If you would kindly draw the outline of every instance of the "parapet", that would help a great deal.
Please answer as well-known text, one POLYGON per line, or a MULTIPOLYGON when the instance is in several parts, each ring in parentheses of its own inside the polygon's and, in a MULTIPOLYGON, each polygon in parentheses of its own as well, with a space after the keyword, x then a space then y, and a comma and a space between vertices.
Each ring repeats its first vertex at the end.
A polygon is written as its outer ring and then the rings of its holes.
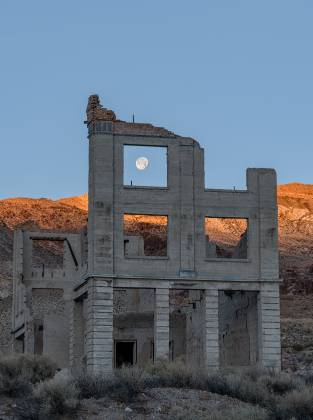
MULTIPOLYGON (((148 123, 139 123, 123 121, 116 118, 114 111, 103 107, 100 102, 99 96, 95 94, 89 97, 86 112, 88 119, 84 122, 88 125, 89 135, 96 134, 110 133, 116 135, 122 135, 156 137, 187 139, 184 137, 180 136, 173 132, 162 127, 158 127, 148 123)), ((196 143, 195 139, 186 138, 191 140, 196 143)))

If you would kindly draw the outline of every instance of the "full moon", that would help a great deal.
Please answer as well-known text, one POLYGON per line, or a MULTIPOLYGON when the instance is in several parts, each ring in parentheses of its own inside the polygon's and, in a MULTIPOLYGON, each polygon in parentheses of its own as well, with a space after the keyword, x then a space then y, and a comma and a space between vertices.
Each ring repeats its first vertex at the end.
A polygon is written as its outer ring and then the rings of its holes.
POLYGON ((137 157, 136 164, 136 168, 139 170, 144 170, 148 167, 149 163, 148 159, 145 157, 139 157, 138 159, 137 157))

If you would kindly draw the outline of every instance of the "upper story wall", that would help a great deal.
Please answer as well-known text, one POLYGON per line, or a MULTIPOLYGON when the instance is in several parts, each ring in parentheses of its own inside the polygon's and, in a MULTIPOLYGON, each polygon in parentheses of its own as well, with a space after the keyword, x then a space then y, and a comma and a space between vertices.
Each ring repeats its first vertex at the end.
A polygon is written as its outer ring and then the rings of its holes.
POLYGON ((87 120, 89 132, 89 220, 88 224, 89 274, 126 277, 169 278, 220 280, 278 280, 276 175, 273 169, 247 169, 247 190, 243 191, 204 189, 204 151, 194 139, 178 136, 164 129, 145 124, 128 123, 116 120, 114 112, 103 108, 96 100, 87 110, 87 120), (167 255, 155 257, 141 255, 135 256, 125 256, 125 247, 123 225, 124 214, 164 215, 168 217, 167 236, 167 255), (167 151, 167 187, 143 187, 124 185, 123 179, 124 163, 124 149, 125 145, 150 146, 164 146, 167 151), (206 217, 223 218, 247 218, 248 226, 247 236, 248 246, 246 259, 208 258, 206 250, 206 237, 204 227, 206 217))

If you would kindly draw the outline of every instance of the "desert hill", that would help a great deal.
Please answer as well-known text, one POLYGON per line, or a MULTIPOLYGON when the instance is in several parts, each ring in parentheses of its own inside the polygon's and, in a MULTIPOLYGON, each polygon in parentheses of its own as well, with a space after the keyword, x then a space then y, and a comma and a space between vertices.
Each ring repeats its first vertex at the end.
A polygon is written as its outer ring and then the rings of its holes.
POLYGON ((288 292, 312 293, 313 275, 313 185, 296 183, 281 185, 278 188, 279 231, 279 237, 281 276, 284 280, 283 291, 288 292))
POLYGON ((78 197, 67 198, 59 200, 52 200, 44 198, 37 199, 29 198, 12 198, 0 200, 0 222, 12 230, 18 227, 25 227, 33 225, 39 229, 52 230, 75 231, 79 230, 86 224, 87 218, 87 195, 83 195, 78 197))

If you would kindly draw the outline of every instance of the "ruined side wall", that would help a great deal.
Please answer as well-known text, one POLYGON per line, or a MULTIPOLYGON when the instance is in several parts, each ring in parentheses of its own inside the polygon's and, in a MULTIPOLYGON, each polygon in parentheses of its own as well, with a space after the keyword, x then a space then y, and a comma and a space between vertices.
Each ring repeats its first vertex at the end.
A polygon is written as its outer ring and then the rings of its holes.
POLYGON ((176 360, 178 359, 186 361, 186 315, 179 313, 170 313, 169 320, 169 327, 170 329, 169 333, 170 341, 170 360, 176 360))
POLYGON ((221 366, 246 366, 256 364, 258 359, 258 319, 257 296, 257 292, 229 292, 225 293, 221 291, 219 294, 219 327, 220 361, 221 366))
POLYGON ((70 325, 70 341, 69 354, 70 366, 73 372, 77 371, 79 373, 83 367, 85 370, 86 366, 86 332, 87 310, 87 304, 86 299, 82 299, 78 301, 72 301, 70 305, 71 306, 70 325))
POLYGON ((188 365, 193 366, 200 366, 203 362, 203 316, 202 292, 199 290, 171 290, 170 295, 170 337, 175 340, 174 345, 174 358, 180 357, 185 360, 188 365))
POLYGON ((28 322, 28 348, 32 353, 31 349, 36 349, 38 346, 36 342, 39 338, 35 335, 35 326, 43 325, 43 354, 49 356, 57 363, 59 367, 67 367, 69 363, 69 336, 70 302, 63 299, 63 289, 33 289, 31 299, 31 318, 28 322))
POLYGON ((196 298, 190 306, 189 310, 186 315, 186 360, 189 365, 194 366, 201 366, 203 362, 203 327, 202 323, 203 317, 203 312, 202 303, 196 298))

